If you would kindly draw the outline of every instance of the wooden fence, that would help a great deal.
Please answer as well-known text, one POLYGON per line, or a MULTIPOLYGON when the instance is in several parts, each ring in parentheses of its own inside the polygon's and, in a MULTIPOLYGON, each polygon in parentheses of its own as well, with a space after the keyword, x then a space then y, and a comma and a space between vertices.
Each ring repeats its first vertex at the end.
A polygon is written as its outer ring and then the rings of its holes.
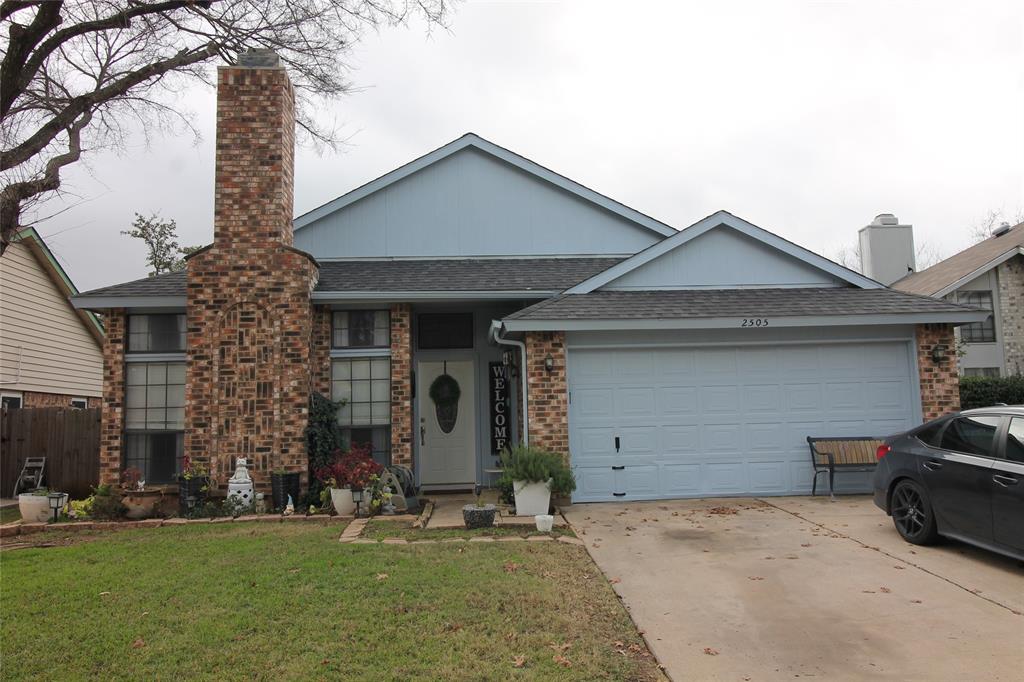
POLYGON ((0 410, 0 497, 10 497, 26 457, 45 457, 44 486, 67 493, 73 498, 82 498, 90 494, 91 487, 99 482, 100 409, 74 409, 57 407, 0 410))

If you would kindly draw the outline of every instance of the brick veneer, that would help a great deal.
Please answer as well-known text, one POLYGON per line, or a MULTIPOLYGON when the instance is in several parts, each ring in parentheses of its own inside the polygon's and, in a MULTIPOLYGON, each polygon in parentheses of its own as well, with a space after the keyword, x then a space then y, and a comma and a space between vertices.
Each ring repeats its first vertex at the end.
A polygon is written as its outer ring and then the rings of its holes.
POLYGON ((927 421, 960 409, 959 382, 956 358, 953 326, 948 324, 921 324, 916 327, 917 353, 923 419, 927 421), (939 363, 935 363, 931 356, 933 348, 938 345, 944 346, 944 359, 939 363))
POLYGON ((126 336, 126 317, 124 309, 111 309, 106 312, 104 320, 105 332, 103 351, 104 359, 103 398, 101 410, 100 460, 99 483, 104 484, 115 484, 119 481, 122 462, 122 452, 124 421, 125 366, 124 359, 126 336))
POLYGON ((312 347, 311 353, 312 361, 312 369, 311 367, 313 389, 327 397, 331 397, 331 363, 330 356, 332 329, 332 319, 330 307, 325 306, 313 306, 312 347))
POLYGON ((526 370, 528 393, 529 445, 568 455, 568 394, 566 374, 565 332, 527 332, 525 339, 527 354, 527 366, 526 370), (554 362, 553 370, 549 373, 544 366, 546 357, 550 354, 554 362))
POLYGON ((232 471, 236 457, 247 457, 256 484, 265 486, 272 468, 307 473, 307 461, 304 437, 312 380, 314 316, 310 296, 318 275, 316 260, 292 246, 292 188, 294 141, 294 93, 285 69, 278 67, 237 67, 222 67, 218 72, 217 134, 215 184, 214 243, 190 257, 187 263, 187 361, 185 451, 195 460, 208 462, 213 476, 223 485, 232 471))
POLYGON ((390 308, 391 342, 391 459, 394 464, 412 468, 413 461, 412 350, 411 309, 409 304, 393 304, 390 308))
POLYGON ((1024 256, 1018 255, 998 266, 997 273, 999 284, 999 300, 1005 368, 1008 375, 1024 374, 1024 256))
MULTIPOLYGON (((71 400, 75 398, 81 398, 86 396, 70 394, 45 393, 44 392, 22 391, 23 406, 27 408, 42 407, 71 407, 71 400)), ((102 398, 96 397, 87 397, 87 407, 94 408, 102 406, 102 398)))

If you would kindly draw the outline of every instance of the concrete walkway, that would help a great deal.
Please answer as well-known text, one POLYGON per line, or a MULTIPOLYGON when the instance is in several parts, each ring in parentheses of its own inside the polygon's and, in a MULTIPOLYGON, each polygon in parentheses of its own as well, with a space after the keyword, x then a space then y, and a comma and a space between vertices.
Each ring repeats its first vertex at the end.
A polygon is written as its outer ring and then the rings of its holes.
POLYGON ((800 678, 856 680, 1019 680, 1024 634, 1024 568, 1017 562, 955 544, 929 548, 909 546, 898 537, 889 519, 865 498, 803 498, 693 500, 626 504, 573 505, 564 512, 624 602, 658 658, 675 680, 789 680, 800 678))

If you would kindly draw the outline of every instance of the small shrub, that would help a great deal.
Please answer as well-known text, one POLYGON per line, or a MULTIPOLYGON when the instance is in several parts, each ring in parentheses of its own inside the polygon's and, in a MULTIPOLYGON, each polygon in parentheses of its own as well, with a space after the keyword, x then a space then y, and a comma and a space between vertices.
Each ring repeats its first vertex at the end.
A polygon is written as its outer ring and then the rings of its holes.
POLYGON ((89 514, 90 518, 101 520, 116 520, 122 517, 127 509, 122 504, 119 496, 112 493, 110 485, 101 485, 93 488, 92 501, 89 514))
POLYGON ((989 407, 999 403, 1010 405, 1024 405, 1024 376, 1017 375, 1008 377, 961 377, 960 382, 960 391, 961 409, 970 409, 982 407, 989 407))
POLYGON ((573 473, 561 455, 538 448, 525 446, 518 446, 502 453, 503 472, 502 481, 498 483, 500 488, 511 487, 511 481, 522 480, 533 482, 543 482, 551 480, 551 493, 558 495, 567 495, 575 490, 576 485, 573 473))

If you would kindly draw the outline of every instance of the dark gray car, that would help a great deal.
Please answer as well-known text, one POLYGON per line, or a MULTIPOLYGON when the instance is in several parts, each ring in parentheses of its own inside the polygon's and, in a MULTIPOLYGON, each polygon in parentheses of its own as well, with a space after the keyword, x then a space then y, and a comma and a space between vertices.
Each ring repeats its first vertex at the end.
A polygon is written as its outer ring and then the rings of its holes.
POLYGON ((892 516, 897 530, 906 541, 916 544, 928 544, 943 536, 966 542, 1024 561, 1024 406, 997 406, 966 411, 946 416, 885 440, 878 450, 878 464, 874 477, 874 500, 876 505, 892 516))

